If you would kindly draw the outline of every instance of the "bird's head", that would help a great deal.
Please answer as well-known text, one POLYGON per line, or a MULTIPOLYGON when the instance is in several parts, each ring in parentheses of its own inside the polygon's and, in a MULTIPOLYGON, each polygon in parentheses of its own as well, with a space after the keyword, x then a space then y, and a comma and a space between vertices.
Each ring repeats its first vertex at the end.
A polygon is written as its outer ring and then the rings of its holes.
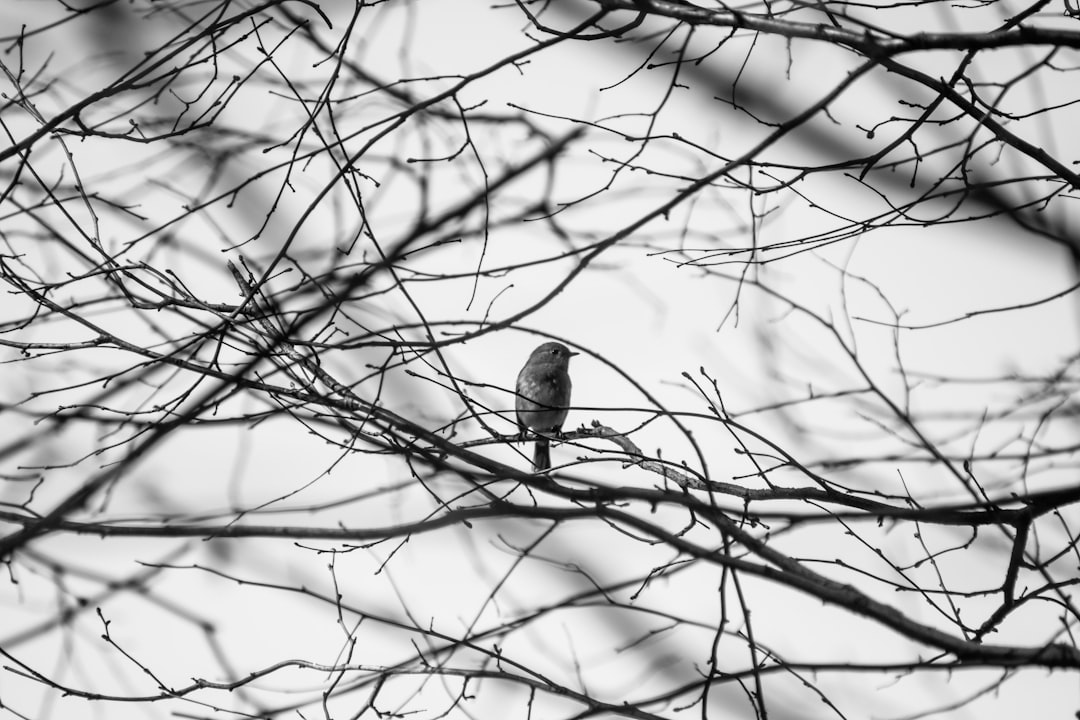
POLYGON ((571 351, 563 344, 556 342, 547 342, 534 349, 529 358, 529 364, 552 364, 567 367, 571 357, 580 354, 571 351))

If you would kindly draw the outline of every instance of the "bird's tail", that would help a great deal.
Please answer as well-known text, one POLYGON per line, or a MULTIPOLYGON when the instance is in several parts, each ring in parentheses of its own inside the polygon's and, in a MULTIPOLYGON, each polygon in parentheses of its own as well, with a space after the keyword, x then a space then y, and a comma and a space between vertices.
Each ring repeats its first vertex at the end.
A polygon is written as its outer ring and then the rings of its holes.
POLYGON ((541 472, 551 468, 550 453, 550 444, 548 439, 544 438, 538 438, 535 442, 533 461, 533 466, 534 472, 541 472))

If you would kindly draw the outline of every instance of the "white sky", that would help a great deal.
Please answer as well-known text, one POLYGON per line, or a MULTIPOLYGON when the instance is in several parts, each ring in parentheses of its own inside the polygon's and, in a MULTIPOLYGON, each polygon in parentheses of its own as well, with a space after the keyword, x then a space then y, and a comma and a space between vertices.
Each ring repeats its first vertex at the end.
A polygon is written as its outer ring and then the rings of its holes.
MULTIPOLYGON (((672 406, 704 411, 680 375, 703 368, 718 381, 731 410, 742 411, 792 395, 797 382, 830 391, 851 383, 854 376, 818 332, 757 295, 627 243, 522 324, 601 354, 672 406), (805 355, 805 378, 772 379, 761 352, 761 335, 774 336, 783 359, 805 355), (720 323, 738 291, 743 303, 739 322, 720 323)), ((881 298, 855 280, 841 281, 837 265, 874 283, 909 324, 930 323, 1047 296, 1075 282, 1067 257, 1004 223, 891 229, 762 267, 758 272, 802 302, 840 318, 845 310, 867 367, 887 387, 898 387, 888 331, 853 318, 891 319, 881 298)), ((176 512, 200 515, 268 501, 311 481, 316 482, 284 505, 295 506, 341 496, 369 483, 406 478, 399 466, 381 458, 350 457, 323 477, 340 452, 288 422, 273 422, 258 432, 197 430, 170 440, 110 501, 115 515, 176 512)), ((414 538, 382 575, 373 574, 389 549, 343 556, 336 568, 346 596, 399 615, 398 593, 420 620, 458 631, 479 612, 486 618, 531 606, 532 582, 585 586, 581 577, 532 567, 515 576, 493 607, 482 598, 513 559, 495 537, 456 530, 414 538)), ((344 639, 328 607, 290 596, 239 588, 194 569, 169 573, 152 588, 164 599, 193 599, 197 612, 222 619, 222 640, 244 670, 294 656, 329 663, 344 639)), ((1078 348, 1075 302, 1069 297, 1030 310, 899 334, 908 370, 988 378, 1011 368, 1029 375, 1051 372, 1078 348)), ((604 118, 650 106, 661 97, 652 70, 603 93, 634 65, 624 56, 579 43, 500 71, 464 92, 460 100, 501 113, 508 102, 554 116, 604 118)), ((416 3, 406 32, 392 19, 357 35, 352 57, 385 59, 385 77, 393 77, 398 64, 448 78, 412 88, 426 95, 526 44, 516 11, 462 1, 416 3)), ((813 660, 823 650, 842 663, 872 646, 874 658, 911 649, 892 635, 800 596, 750 581, 747 587, 761 639, 797 660, 813 660)), ((604 652, 621 632, 584 611, 566 614, 517 639, 558 668, 568 647, 612 669, 604 681, 630 692, 649 686, 666 666, 688 674, 708 661, 700 634, 658 640, 649 669, 604 652)), ((480 281, 470 308, 471 283, 413 285, 414 300, 436 319, 499 317, 537 301, 570 266, 564 261, 480 281)), ((902 717, 912 709, 963 698, 996 677, 986 670, 946 677, 874 678, 849 688, 843 675, 819 680, 851 717, 902 717)), ((148 664, 179 684, 210 664, 191 626, 136 599, 107 607, 116 632, 148 664)), ((137 145, 68 141, 80 170, 104 184, 133 162, 146 166, 145 178, 132 186, 141 213, 159 219, 183 212, 171 186, 199 185, 204 169, 172 166, 137 145)), ((329 590, 328 560, 285 542, 192 543, 178 565, 225 563, 237 574, 329 590)), ((760 140, 761 130, 697 90, 676 95, 658 125, 729 156, 760 140)), ((574 405, 567 429, 596 419, 620 429, 640 417, 617 409, 646 404, 610 367, 586 354, 573 360, 574 405)), ((799 43, 788 84, 784 43, 764 40, 754 52, 777 60, 752 65, 745 82, 775 83, 786 94, 800 89, 809 104, 847 69, 840 54, 799 43)), ((537 337, 509 330, 484 336, 445 353, 460 378, 508 389, 537 337)), ((672 559, 594 526, 562 532, 541 555, 581 559, 615 577, 672 559)), ((1033 672, 954 717, 1009 718, 1036 709, 1072 708, 1078 700, 1074 675, 1033 672)), ((634 173, 606 200, 566 213, 566 223, 604 237, 665 200, 672 186, 634 173)), ((216 230, 189 223, 178 229, 184 239, 206 241, 198 262, 178 258, 169 268, 213 302, 235 302, 237 292, 227 276, 216 230)), ((78 553, 106 572, 130 572, 131 560, 158 561, 176 544, 58 537, 40 544, 56 556, 78 553)), ((818 458, 845 442, 834 433, 870 429, 844 408, 814 416, 796 412, 809 434, 750 415, 749 422, 818 458)), ((649 598, 709 622, 717 616, 716 573, 703 569, 673 579, 649 598)), ((494 231, 482 266, 490 268, 562 249, 541 222, 494 231)), ((434 385, 398 376, 386 396, 434 427, 461 411, 460 399, 434 385)), ((297 194, 287 196, 264 237, 243 251, 252 256, 271 256, 326 175, 324 164, 296 177, 297 194)), ((888 107, 896 87, 868 81, 835 108, 840 131, 910 109, 888 107)), ((788 197, 783 211, 761 229, 760 243, 774 244, 831 226, 820 211, 788 197)), ((698 426, 714 478, 726 480, 752 471, 717 425, 698 426)), ((698 231, 715 221, 718 235, 746 218, 747 199, 724 193, 692 208, 698 231)), ((848 182, 816 179, 804 189, 820 204, 834 203, 858 217, 877 201, 848 182)), ((73 76, 66 101, 77 98, 88 64, 106 78, 116 66, 83 56, 85 37, 72 26, 71 48, 51 62, 73 76)), ((930 382, 916 392, 916 406, 929 410, 1010 401, 985 388, 945 397, 930 382)), ((691 451, 668 423, 653 423, 634 437, 643 449, 693 463, 691 451)), ((297 246, 319 253, 334 243, 339 209, 327 203, 302 230, 297 246)), ((567 200, 602 185, 611 169, 582 154, 579 174, 562 176, 555 195, 567 200)), ((859 551, 831 525, 797 536, 806 553, 828 558, 859 551)), ((231 111, 251 114, 250 130, 288 127, 296 116, 277 113, 279 98, 266 93, 231 111)), ((8 629, 49 606, 27 609, 18 594, 44 592, 27 578, 22 589, 0 589, 8 629)), ((214 213, 224 235, 246 233, 266 208, 240 202, 235 210, 214 213)), ((412 216, 405 189, 373 213, 386 238, 412 216)), ((432 257, 432 267, 469 269, 481 262, 475 242, 432 257)), ((54 473, 41 498, 62 497, 96 462, 54 473)), ((5 390, 5 401, 53 380, 33 367, 8 366, 21 380, 5 390)), ((819 716, 796 705, 806 699, 794 685, 779 684, 777 717, 819 716)), ((655 477, 613 465, 582 468, 614 482, 652 486, 655 477)), ((46 670, 64 647, 58 640, 20 648, 21 658, 46 670)), ((92 433, 68 432, 49 450, 76 458, 95 446, 92 433)), ((687 209, 679 207, 668 222, 652 222, 635 241, 650 244, 677 231, 687 209)), ((41 691, 32 682, 5 677, 3 701, 25 705, 41 691)), ((411 520, 415 509, 406 502, 349 522, 383 524, 411 520)), ((963 579, 1001 570, 1002 556, 973 551, 963 579)), ((119 244, 146 229, 110 218, 101 228, 102 238, 119 244)), ((343 380, 361 374, 357 357, 330 353, 323 360, 343 380)), ((364 651, 393 657, 398 639, 373 630, 364 651)), ((57 716, 90 717, 96 710, 81 701, 56 699, 57 716)), ((279 56, 297 75, 321 76, 307 55, 279 56)), ((475 397, 494 408, 509 409, 510 394, 477 387, 475 397)), ((820 152, 793 141, 778 147, 793 164, 820 152)), ((72 683, 95 683, 114 670, 80 666, 72 683)), ((526 544, 537 529, 506 524, 500 537, 526 544)), ((631 146, 614 138, 589 146, 625 157, 631 146)), ((1025 626, 1017 621, 993 641, 1025 642, 1025 626)), ((641 130, 640 117, 609 121, 627 133, 641 130)), ((554 450, 555 463, 571 461, 583 451, 562 447, 554 450)), ((492 138, 480 147, 516 151, 511 139, 492 138)), ((74 642, 91 642, 96 620, 90 617, 74 642)), ((882 540, 897 553, 910 544, 909 535, 882 540)), ((1045 616, 1031 619, 1035 639, 1047 633, 1045 616)), ((17 417, 1 421, 5 432, 26 431, 17 417)), ((910 481, 921 488, 941 480, 930 472, 910 481)), ((938 498, 964 499, 958 488, 942 486, 938 498)), ((490 451, 508 462, 523 463, 509 448, 490 451)), ((53 152, 42 166, 60 168, 67 159, 53 152)), ((297 677, 297 687, 315 687, 323 677, 297 677)), ((0 26, 12 27, 11 6, 0 10, 0 26)), ((1066 110, 1058 124, 1074 128, 1075 111, 1066 110)), ((1052 141, 1075 144, 1075 133, 1059 132, 1052 141)), ((541 189, 537 182, 522 182, 522 197, 541 189)), ((31 6, 21 2, 15 12, 32 21, 31 6)), ((732 42, 731 58, 745 52, 746 43, 732 42)), ((702 161, 675 154, 672 166, 702 161)), ((910 608, 916 599, 884 597, 910 608)), ((891 468, 874 481, 895 482, 891 468)), ((372 117, 388 109, 372 99, 372 117)), ((758 209, 777 203, 769 197, 756 200, 758 209)), ((981 443, 1003 442, 989 430, 981 443)), ((389 142, 382 153, 404 151, 389 142)), ((301 513, 281 522, 303 523, 301 513)), ((941 4, 941 23, 952 14, 941 4)))

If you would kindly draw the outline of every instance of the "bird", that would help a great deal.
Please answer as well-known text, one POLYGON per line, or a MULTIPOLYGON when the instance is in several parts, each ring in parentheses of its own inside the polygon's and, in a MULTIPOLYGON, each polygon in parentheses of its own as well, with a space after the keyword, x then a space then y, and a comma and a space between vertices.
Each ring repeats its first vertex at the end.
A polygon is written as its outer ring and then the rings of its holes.
POLYGON ((530 429, 541 435, 534 443, 533 471, 540 472, 550 468, 550 440, 544 434, 559 433, 568 413, 572 386, 568 370, 570 358, 580 353, 570 351, 564 344, 556 342, 546 342, 534 349, 516 379, 516 418, 524 439, 530 429))

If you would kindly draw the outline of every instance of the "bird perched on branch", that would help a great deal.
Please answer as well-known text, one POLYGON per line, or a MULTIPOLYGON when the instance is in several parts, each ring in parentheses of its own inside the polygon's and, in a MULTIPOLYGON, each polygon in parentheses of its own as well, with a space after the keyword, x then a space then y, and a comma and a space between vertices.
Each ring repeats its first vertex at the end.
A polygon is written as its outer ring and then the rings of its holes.
POLYGON ((536 347, 519 373, 516 382, 516 416, 523 435, 532 430, 541 435, 535 442, 533 465, 534 471, 540 472, 550 468, 550 440, 542 435, 559 433, 568 413, 571 391, 571 382, 568 372, 570 358, 579 353, 571 352, 563 343, 549 342, 536 347))

